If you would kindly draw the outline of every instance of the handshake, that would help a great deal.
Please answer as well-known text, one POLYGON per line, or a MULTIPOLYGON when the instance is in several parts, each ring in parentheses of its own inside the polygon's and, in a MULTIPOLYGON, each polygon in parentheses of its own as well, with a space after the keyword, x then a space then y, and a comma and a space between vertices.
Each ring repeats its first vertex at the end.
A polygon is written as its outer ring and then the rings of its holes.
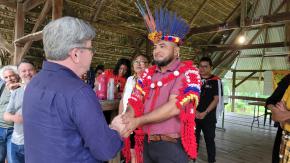
POLYGON ((127 113, 125 114, 120 114, 114 118, 109 126, 111 129, 115 130, 119 133, 121 137, 126 138, 139 126, 139 119, 134 117, 134 116, 127 113))

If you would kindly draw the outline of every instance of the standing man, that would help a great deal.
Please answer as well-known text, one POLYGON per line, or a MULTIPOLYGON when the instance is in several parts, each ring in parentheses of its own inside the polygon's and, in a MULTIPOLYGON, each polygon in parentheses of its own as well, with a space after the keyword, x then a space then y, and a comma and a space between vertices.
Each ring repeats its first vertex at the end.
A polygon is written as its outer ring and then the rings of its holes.
POLYGON ((212 62, 210 58, 208 57, 202 57, 199 63, 199 70, 201 78, 202 84, 200 98, 200 102, 197 108, 196 121, 196 135, 197 141, 199 144, 201 130, 203 133, 206 145, 208 158, 208 162, 211 163, 216 161, 215 158, 216 153, 215 140, 214 142, 215 136, 215 131, 217 119, 216 113, 216 109, 219 102, 219 94, 222 94, 219 90, 221 91, 221 86, 219 86, 219 77, 215 76, 211 74, 212 68, 212 62))
POLYGON ((24 98, 23 109, 24 129, 25 151, 25 162, 30 163, 98 163, 113 158, 122 147, 122 140, 120 136, 121 131, 124 126, 120 122, 121 118, 114 119, 110 129, 103 116, 101 105, 92 89, 79 78, 89 69, 94 52, 92 45, 92 40, 95 36, 95 32, 93 28, 82 20, 71 17, 64 17, 53 21, 44 27, 43 32, 43 41, 44 49, 47 61, 44 62, 42 69, 33 79, 26 88, 24 98))
POLYGON ((200 86, 200 78, 197 69, 193 66, 191 62, 181 62, 179 58, 180 52, 180 45, 184 37, 188 31, 189 27, 181 17, 175 17, 174 21, 168 21, 176 14, 164 9, 156 11, 155 22, 148 7, 147 8, 148 13, 144 13, 145 10, 139 2, 137 5, 145 19, 150 17, 150 22, 146 21, 149 32, 148 38, 154 43, 153 57, 155 65, 147 69, 141 76, 137 83, 135 91, 129 100, 129 108, 123 118, 126 124, 127 134, 129 134, 135 129, 135 147, 137 162, 143 161, 145 163, 188 163, 189 157, 196 158, 196 148, 194 130, 194 126, 195 108, 198 102, 200 86), (143 155, 139 153, 143 150, 143 155))
POLYGON ((24 92, 25 88, 32 78, 36 73, 33 63, 23 60, 18 66, 18 70, 20 78, 22 82, 21 87, 18 88, 14 90, 11 94, 11 96, 5 112, 4 115, 4 120, 8 122, 13 122, 14 124, 14 129, 12 134, 11 143, 11 149, 12 163, 24 163, 24 143, 23 122, 22 111, 24 92))
POLYGON ((8 65, 2 68, 0 72, 1 79, 5 82, 1 87, 0 92, 0 163, 5 163, 5 158, 7 158, 8 162, 12 162, 11 149, 11 138, 13 130, 13 124, 12 122, 8 122, 4 120, 3 116, 9 102, 12 90, 13 90, 18 87, 19 83, 18 84, 19 80, 18 74, 16 68, 16 66, 8 65))

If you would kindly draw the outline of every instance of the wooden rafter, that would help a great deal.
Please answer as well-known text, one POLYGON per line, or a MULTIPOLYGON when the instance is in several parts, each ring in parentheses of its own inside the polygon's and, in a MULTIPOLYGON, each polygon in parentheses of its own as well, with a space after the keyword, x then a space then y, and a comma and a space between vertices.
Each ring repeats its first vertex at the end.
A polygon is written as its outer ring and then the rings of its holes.
POLYGON ((288 42, 275 42, 271 43, 256 44, 242 45, 235 45, 229 44, 231 45, 225 45, 222 47, 214 47, 212 48, 210 47, 206 50, 210 52, 220 51, 237 50, 253 49, 266 48, 284 47, 285 47, 290 45, 290 43, 288 42))
MULTIPOLYGON (((27 12, 38 6, 44 2, 46 0, 27 0, 23 3, 24 7, 24 11, 27 12)), ((51 0, 47 0, 49 1, 51 0)))
POLYGON ((240 83, 235 84, 235 88, 236 88, 243 83, 248 79, 252 77, 253 75, 257 73, 257 71, 253 71, 255 72, 250 73, 248 76, 243 79, 241 80, 243 81, 238 82, 240 83))
MULTIPOLYGON (((235 12, 237 12, 241 5, 240 4, 242 3, 239 3, 233 10, 225 20, 224 22, 226 22, 226 23, 230 21, 232 18, 235 12)), ((209 39, 208 44, 212 42, 216 36, 217 36, 218 32, 215 32, 215 33, 211 35, 209 39)))
POLYGON ((63 2, 63 0, 52 0, 52 19, 54 20, 59 18, 62 17, 63 2))
POLYGON ((102 8, 105 3, 106 0, 100 0, 100 2, 97 7, 97 9, 94 15, 92 20, 95 21, 96 21, 96 20, 100 13, 102 8))
POLYGON ((14 41, 15 43, 19 42, 20 43, 25 43, 25 45, 21 54, 20 55, 21 58, 25 56, 31 46, 33 41, 37 41, 42 39, 42 31, 36 32, 42 23, 44 22, 47 15, 50 11, 52 6, 52 4, 51 0, 47 0, 37 20, 37 21, 34 26, 31 32, 32 33, 14 41))
MULTIPOLYGON (((248 19, 246 19, 245 23, 245 27, 248 28, 258 27, 261 26, 269 24, 284 24, 290 21, 290 12, 284 12, 282 13, 278 13, 274 15, 267 16, 263 16, 259 18, 259 19, 255 21, 248 19)), ((198 34, 205 33, 218 32, 236 29, 240 28, 240 24, 235 21, 231 21, 231 22, 219 24, 211 25, 202 27, 192 28, 191 28, 189 33, 187 37, 198 34)))
POLYGON ((12 45, 7 42, 9 41, 7 41, 3 38, 1 34, 0 35, 0 47, 4 49, 8 52, 11 54, 9 55, 13 55, 14 53, 14 46, 12 46, 12 45))
POLYGON ((209 0, 204 0, 202 4, 201 4, 196 12, 197 13, 194 13, 193 17, 190 19, 189 24, 191 26, 192 26, 196 19, 198 15, 199 15, 206 5, 208 1, 209 0))

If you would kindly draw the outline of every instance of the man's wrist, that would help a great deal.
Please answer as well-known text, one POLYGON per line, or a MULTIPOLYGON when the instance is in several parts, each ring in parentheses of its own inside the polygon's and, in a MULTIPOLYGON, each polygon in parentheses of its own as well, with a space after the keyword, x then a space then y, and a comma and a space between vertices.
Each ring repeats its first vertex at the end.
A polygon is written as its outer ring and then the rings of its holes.
POLYGON ((207 110, 205 110, 206 115, 210 112, 207 110))

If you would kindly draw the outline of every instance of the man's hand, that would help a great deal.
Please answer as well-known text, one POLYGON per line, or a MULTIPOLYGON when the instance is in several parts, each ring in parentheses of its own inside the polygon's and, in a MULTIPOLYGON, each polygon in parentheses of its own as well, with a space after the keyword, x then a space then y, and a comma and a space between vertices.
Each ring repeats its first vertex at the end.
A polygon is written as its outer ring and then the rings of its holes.
POLYGON ((127 113, 123 115, 122 118, 123 122, 126 126, 125 127, 125 132, 123 136, 126 137, 128 137, 136 128, 140 126, 140 118, 136 118, 133 116, 131 115, 133 114, 127 114, 127 113))
POLYGON ((127 131, 125 131, 125 124, 124 124, 122 119, 122 115, 119 115, 115 117, 112 121, 110 125, 110 128, 117 131, 123 138, 123 134, 127 131))
POLYGON ((21 86, 21 83, 8 83, 7 86, 9 90, 13 90, 21 86))
POLYGON ((22 115, 18 114, 14 114, 16 115, 13 115, 13 119, 14 123, 22 124, 23 122, 23 120, 22 115))
POLYGON ((207 114, 207 112, 205 111, 203 112, 197 112, 196 117, 198 119, 204 119, 207 114))
POLYGON ((286 121, 290 119, 289 115, 290 113, 290 111, 288 111, 286 105, 284 101, 281 101, 279 102, 271 109, 273 117, 273 119, 280 122, 281 123, 285 123, 286 121))

